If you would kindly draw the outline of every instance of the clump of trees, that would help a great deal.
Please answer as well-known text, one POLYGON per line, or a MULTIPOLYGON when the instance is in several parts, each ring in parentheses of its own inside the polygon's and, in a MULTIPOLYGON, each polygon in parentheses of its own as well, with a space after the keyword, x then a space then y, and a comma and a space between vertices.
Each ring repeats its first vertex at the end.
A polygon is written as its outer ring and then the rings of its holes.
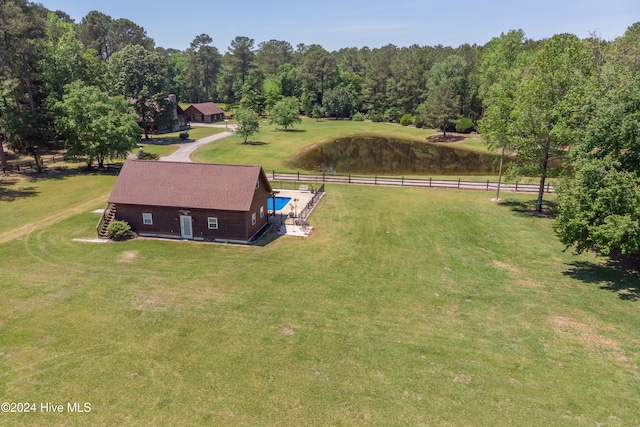
POLYGON ((640 140, 640 76, 637 58, 640 53, 640 22, 627 29, 623 36, 613 41, 605 41, 595 36, 582 40, 570 34, 560 34, 539 42, 526 40, 522 31, 513 31, 495 38, 488 44, 482 57, 479 76, 481 81, 480 92, 485 110, 479 125, 482 135, 492 147, 512 150, 517 157, 511 172, 515 175, 536 175, 540 177, 540 187, 535 210, 542 213, 545 181, 550 176, 562 177, 557 189, 559 205, 554 227, 559 238, 566 246, 578 252, 595 251, 605 254, 616 253, 627 255, 640 253, 640 140))

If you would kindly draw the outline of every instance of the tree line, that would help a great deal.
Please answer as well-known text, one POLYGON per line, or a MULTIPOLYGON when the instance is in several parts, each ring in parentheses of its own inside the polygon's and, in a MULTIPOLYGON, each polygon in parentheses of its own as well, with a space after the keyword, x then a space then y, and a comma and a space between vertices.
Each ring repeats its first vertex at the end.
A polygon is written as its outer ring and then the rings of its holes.
POLYGON ((384 47, 345 48, 331 52, 316 44, 294 46, 283 40, 256 41, 243 35, 233 38, 225 52, 219 52, 208 34, 197 35, 185 51, 157 47, 142 27, 126 19, 116 19, 94 10, 77 23, 62 11, 52 11, 26 0, 1 0, 0 5, 0 94, 0 130, 3 142, 15 150, 33 156, 39 168, 39 155, 65 141, 70 153, 101 165, 106 158, 126 155, 141 133, 147 137, 153 123, 172 122, 166 94, 175 93, 179 101, 192 103, 215 101, 248 114, 265 115, 285 129, 297 122, 298 115, 392 122, 449 130, 479 130, 490 147, 518 156, 508 173, 540 176, 540 191, 535 210, 542 213, 545 179, 565 176, 558 189, 560 205, 555 227, 563 243, 576 249, 640 253, 640 204, 639 193, 640 153, 638 115, 640 100, 640 22, 629 27, 622 37, 607 41, 593 35, 585 39, 563 33, 544 40, 529 40, 520 29, 501 34, 484 45, 384 47))

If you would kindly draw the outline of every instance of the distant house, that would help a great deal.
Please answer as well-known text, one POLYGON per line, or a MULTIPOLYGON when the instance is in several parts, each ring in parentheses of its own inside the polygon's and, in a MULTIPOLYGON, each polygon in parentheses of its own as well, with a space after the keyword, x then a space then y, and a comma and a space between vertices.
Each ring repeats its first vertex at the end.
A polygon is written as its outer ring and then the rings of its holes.
MULTIPOLYGON (((178 104, 176 94, 171 94, 165 99, 170 102, 168 109, 171 108, 171 114, 173 118, 173 124, 169 125, 163 124, 158 124, 152 117, 150 118, 151 126, 148 132, 158 134, 185 130, 189 128, 189 121, 188 117, 183 110, 178 104)), ((135 104, 137 100, 132 98, 129 100, 131 104, 135 104)), ((156 103, 154 109, 159 113, 160 108, 156 103)), ((140 117, 139 122, 140 126, 144 129, 144 125, 140 117)), ((147 105, 151 105, 148 102, 147 105)))
POLYGON ((224 111, 213 102, 207 102, 205 103, 197 103, 191 105, 184 111, 188 118, 191 122, 206 123, 218 122, 224 120, 224 111))
POLYGON ((167 132, 184 130, 189 128, 189 122, 187 114, 183 110, 179 105, 175 94, 169 94, 167 100, 171 102, 173 106, 174 111, 173 112, 175 121, 174 125, 172 129, 165 129, 167 132))
POLYGON ((264 172, 260 166, 127 160, 124 164, 109 198, 105 216, 128 222, 134 232, 142 236, 211 241, 227 241, 239 243, 248 243, 268 225, 267 199, 272 196, 272 189, 264 172))

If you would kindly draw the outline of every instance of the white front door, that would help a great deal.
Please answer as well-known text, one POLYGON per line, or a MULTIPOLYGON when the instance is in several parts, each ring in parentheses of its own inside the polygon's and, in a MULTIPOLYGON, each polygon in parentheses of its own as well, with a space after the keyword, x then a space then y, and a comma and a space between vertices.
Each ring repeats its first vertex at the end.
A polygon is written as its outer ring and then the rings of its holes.
POLYGON ((183 239, 193 239, 192 222, 192 220, 191 216, 187 216, 181 215, 180 218, 181 231, 181 235, 183 239))

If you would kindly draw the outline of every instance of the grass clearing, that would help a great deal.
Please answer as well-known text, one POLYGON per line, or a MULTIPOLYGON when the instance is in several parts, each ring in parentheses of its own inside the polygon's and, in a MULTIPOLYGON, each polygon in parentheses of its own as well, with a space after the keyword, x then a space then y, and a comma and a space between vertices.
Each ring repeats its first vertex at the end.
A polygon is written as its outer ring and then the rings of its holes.
MULTIPOLYGON (((145 239, 99 245, 71 241, 73 237, 92 237, 98 216, 87 211, 0 245, 0 258, 7 267, 0 276, 0 397, 2 401, 91 402, 90 414, 2 414, 2 425, 152 425, 156 424, 199 425, 638 425, 640 326, 637 302, 618 293, 636 287, 639 278, 610 268, 592 255, 575 256, 563 251, 546 219, 526 215, 535 197, 505 193, 505 203, 491 203, 489 192, 329 185, 327 196, 311 219, 317 231, 311 239, 280 238, 264 248, 145 239), (615 284, 616 292, 603 289, 615 284)), ((37 195, 0 202, 1 212, 10 204, 32 204, 70 193, 78 184, 70 177, 53 186, 39 185, 37 195)), ((99 194, 107 184, 98 179, 82 192, 99 194)))
MULTIPOLYGON (((369 134, 406 139, 425 142, 428 136, 433 135, 436 131, 383 123, 362 122, 346 120, 319 120, 304 118, 302 122, 286 132, 265 121, 261 123, 260 132, 252 136, 249 140, 250 144, 242 144, 242 139, 236 135, 201 148, 194 155, 195 161, 241 164, 261 164, 265 170, 290 171, 294 170, 291 165, 292 160, 299 154, 311 146, 331 141, 339 137, 362 134, 369 134)), ((475 150, 487 151, 476 142, 471 141, 466 143, 472 145, 475 150)), ((446 144, 452 147, 465 142, 446 144)))

